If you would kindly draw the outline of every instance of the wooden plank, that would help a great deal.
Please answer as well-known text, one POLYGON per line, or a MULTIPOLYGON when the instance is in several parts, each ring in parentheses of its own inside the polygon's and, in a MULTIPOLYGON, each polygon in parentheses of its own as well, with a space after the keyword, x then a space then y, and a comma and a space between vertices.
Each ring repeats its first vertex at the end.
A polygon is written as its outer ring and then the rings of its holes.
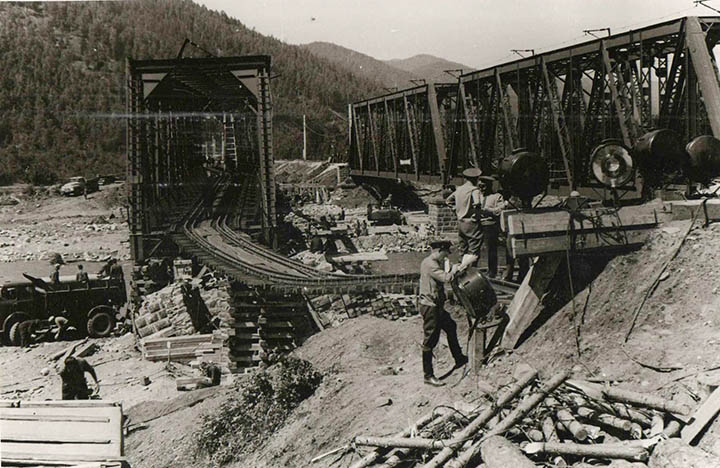
POLYGON ((720 220, 720 199, 708 199, 705 204, 705 209, 702 205, 704 201, 700 200, 694 200, 672 201, 666 203, 671 209, 672 219, 679 220, 692 219, 696 211, 699 210, 698 219, 705 220, 705 213, 707 212, 708 221, 716 221, 720 220))
POLYGON ((203 342, 212 340, 213 334, 203 334, 201 335, 194 335, 171 337, 167 337, 152 339, 145 339, 145 345, 150 345, 156 343, 180 343, 203 342))
POLYGON ((514 348, 524 332, 541 311, 540 301, 545 292, 548 285, 554 276, 563 256, 558 254, 539 257, 531 267, 520 286, 507 310, 509 321, 506 327, 501 343, 504 348, 514 348))
POLYGON ((68 428, 64 425, 60 434, 54 435, 47 434, 47 429, 43 426, 42 434, 34 433, 18 433, 14 431, 7 430, 6 424, 3 424, 3 434, 0 440, 3 443, 21 442, 24 443, 41 443, 64 444, 109 444, 113 441, 109 439, 78 435, 74 426, 72 430, 73 436, 68 436, 68 428))
POLYGON ((565 233, 557 236, 526 239, 511 238, 511 252, 514 257, 543 255, 551 253, 562 252, 573 248, 577 251, 613 247, 634 247, 643 245, 655 228, 635 230, 601 234, 591 233, 576 235, 574 245, 571 236, 565 233))
POLYGON ((94 455, 89 455, 81 453, 58 453, 49 458, 45 457, 43 453, 35 453, 24 450, 8 450, 5 446, 3 448, 1 461, 5 463, 21 464, 25 465, 29 462, 33 462, 37 465, 49 465, 66 466, 70 463, 75 462, 91 462, 95 461, 100 462, 121 462, 125 457, 101 457, 94 455))
POLYGON ((332 261, 342 263, 348 263, 362 261, 387 261, 388 259, 387 254, 380 252, 363 252, 361 253, 357 253, 342 255, 335 256, 331 258, 332 261))
POLYGON ((720 410, 720 386, 713 391, 713 392, 699 407, 694 414, 690 423, 681 429, 681 438, 686 444, 691 444, 709 423, 713 421, 720 410))
MULTIPOLYGON (((628 228, 634 226, 648 226, 657 225, 661 220, 663 216, 661 204, 624 207, 618 210, 603 208, 581 210, 573 220, 573 226, 576 231, 585 232, 594 232, 601 228, 616 229, 628 228)), ((555 211, 551 212, 535 213, 529 212, 517 213, 508 217, 508 234, 512 236, 522 236, 530 234, 558 232, 567 233, 570 227, 570 214, 566 211, 555 211)))
POLYGON ((109 417, 89 416, 61 415, 55 415, 49 414, 45 415, 31 414, 24 415, 20 414, 12 414, 0 411, 0 420, 7 421, 25 421, 48 422, 54 421, 71 422, 83 422, 106 423, 110 422, 109 417))

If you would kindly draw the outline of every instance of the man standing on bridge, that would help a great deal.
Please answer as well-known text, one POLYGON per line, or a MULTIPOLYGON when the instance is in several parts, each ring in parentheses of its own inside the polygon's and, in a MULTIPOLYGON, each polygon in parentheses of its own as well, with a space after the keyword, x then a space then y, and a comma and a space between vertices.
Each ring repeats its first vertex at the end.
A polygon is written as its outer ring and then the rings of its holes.
POLYGON ((468 361, 467 356, 463 355, 458 339, 456 323, 444 308, 445 294, 444 284, 453 280, 458 265, 453 266, 450 272, 446 273, 444 269, 444 263, 450 252, 451 242, 447 240, 438 240, 430 243, 432 250, 429 256, 422 261, 420 268, 419 303, 418 308, 423 320, 424 337, 422 358, 425 383, 435 386, 445 385, 434 376, 433 365, 433 349, 438 343, 441 331, 445 331, 449 347, 455 362, 455 368, 463 367, 468 361))
POLYGON ((463 256, 460 267, 461 270, 476 263, 479 258, 483 240, 483 233, 479 218, 480 214, 477 212, 481 209, 483 202, 483 197, 478 186, 478 181, 482 173, 480 169, 474 168, 467 168, 462 174, 466 180, 464 184, 460 186, 446 199, 446 203, 454 207, 458 220, 458 230, 460 245, 463 256))

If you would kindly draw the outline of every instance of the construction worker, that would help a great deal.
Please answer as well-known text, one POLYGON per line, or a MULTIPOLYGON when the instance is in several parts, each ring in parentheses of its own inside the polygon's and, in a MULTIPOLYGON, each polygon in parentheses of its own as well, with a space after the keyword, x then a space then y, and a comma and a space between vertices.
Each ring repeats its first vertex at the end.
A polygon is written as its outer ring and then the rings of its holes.
POLYGON ((56 263, 53 270, 50 275, 50 282, 55 285, 60 283, 60 267, 61 267, 60 263, 56 263))
POLYGON ((420 276, 418 308, 423 320, 424 339, 422 350, 422 355, 424 382, 430 385, 437 386, 445 385, 434 376, 432 360, 434 347, 438 344, 441 331, 445 331, 450 350, 455 361, 455 368, 463 367, 468 361, 467 356, 463 355, 458 339, 456 323, 444 308, 445 297, 444 283, 452 281, 457 270, 457 265, 453 266, 450 272, 445 272, 444 263, 450 253, 451 242, 447 240, 437 240, 430 243, 432 251, 422 262, 420 268, 420 276))
POLYGON ((483 240, 483 235, 478 212, 482 206, 483 198, 478 185, 478 179, 482 174, 479 168, 467 168, 462 174, 466 182, 460 186, 446 199, 446 203, 454 207, 458 220, 458 232, 461 250, 463 255, 459 269, 463 270, 469 266, 475 264, 479 258, 483 240))
POLYGON ((65 316, 67 313, 66 311, 62 311, 56 316, 50 316, 47 321, 49 326, 56 328, 54 335, 54 340, 59 341, 63 336, 65 332, 68 327, 69 321, 65 316))
POLYGON ((488 278, 494 278, 497 276, 498 264, 498 257, 497 252, 498 248, 499 226, 499 221, 500 215, 505 208, 506 203, 502 195, 494 191, 494 187, 495 179, 491 177, 480 176, 480 184, 483 195, 483 201, 481 223, 484 239, 487 246, 488 278))
POLYGON ((42 324, 42 320, 34 319, 36 320, 26 320, 19 323, 18 328, 19 342, 19 346, 24 347, 28 347, 33 341, 33 335, 40 326, 42 324))
POLYGON ((95 370, 88 362, 83 359, 69 356, 65 360, 62 368, 59 373, 62 379, 62 400, 85 400, 90 399, 91 393, 87 386, 87 382, 84 375, 86 372, 90 374, 94 380, 97 388, 99 391, 99 384, 95 370))
POLYGON ((90 285, 89 284, 89 277, 82 264, 78 264, 78 271, 76 274, 76 281, 81 283, 86 286, 90 285))

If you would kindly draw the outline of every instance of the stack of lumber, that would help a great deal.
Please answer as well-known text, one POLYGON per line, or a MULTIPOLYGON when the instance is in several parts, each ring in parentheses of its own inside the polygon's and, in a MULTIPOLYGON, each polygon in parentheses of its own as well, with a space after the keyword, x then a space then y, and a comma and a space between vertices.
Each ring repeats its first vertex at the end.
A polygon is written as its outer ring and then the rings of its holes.
POLYGON ((126 466, 123 456, 122 407, 119 403, 95 400, 79 401, 34 401, 0 400, 0 426, 2 430, 2 449, 0 453, 0 466, 79 466, 90 468, 126 466))
POLYGON ((220 331, 209 334, 169 337, 148 338, 141 340, 141 344, 144 358, 151 361, 167 361, 187 363, 195 360, 213 362, 222 366, 227 366, 229 362, 227 347, 223 344, 229 337, 220 331))
POLYGON ((280 355, 295 349, 300 323, 310 321, 306 303, 302 298, 294 296, 264 297, 262 301, 252 293, 243 294, 238 293, 233 296, 233 319, 230 325, 230 338, 228 342, 230 370, 235 373, 243 373, 252 372, 262 364, 272 362, 280 355))
POLYGON ((567 373, 561 373, 541 382, 537 378, 537 372, 529 370, 519 377, 517 382, 493 397, 491 401, 468 410, 435 411, 419 420, 410 428, 391 437, 358 436, 353 439, 354 446, 373 447, 352 468, 375 466, 395 466, 452 467, 475 466, 482 461, 486 468, 553 466, 598 466, 666 468, 672 466, 720 466, 720 460, 690 445, 715 417, 720 407, 720 391, 716 390, 694 411, 688 406, 653 395, 581 381, 567 380, 567 373))
POLYGON ((341 322, 346 319, 368 314, 393 320, 418 314, 415 304, 415 296, 400 294, 394 294, 374 292, 360 294, 347 294, 337 295, 329 294, 317 296, 310 299, 310 305, 322 323, 323 327, 337 326, 341 322))
POLYGON ((637 247, 642 245, 659 223, 670 218, 661 205, 655 204, 647 204, 638 206, 628 206, 619 208, 597 207, 581 209, 572 213, 561 209, 529 211, 524 212, 506 211, 501 218, 502 228, 507 236, 509 248, 513 257, 532 256, 569 250, 580 251, 612 247, 637 247))

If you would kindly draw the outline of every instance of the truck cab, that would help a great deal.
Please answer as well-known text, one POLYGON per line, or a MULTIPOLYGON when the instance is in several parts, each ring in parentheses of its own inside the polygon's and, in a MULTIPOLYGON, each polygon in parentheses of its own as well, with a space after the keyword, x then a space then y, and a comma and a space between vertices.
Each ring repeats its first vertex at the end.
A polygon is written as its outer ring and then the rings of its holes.
POLYGON ((100 337, 109 336, 114 329, 120 308, 127 302, 127 297, 124 278, 101 278, 96 275, 89 275, 90 279, 85 283, 76 281, 74 277, 67 276, 61 277, 59 283, 51 284, 48 279, 37 278, 25 275, 29 280, 2 284, 0 288, 0 335, 4 344, 17 344, 17 326, 20 322, 37 319, 44 320, 56 315, 63 315, 80 331, 92 337, 100 337))

